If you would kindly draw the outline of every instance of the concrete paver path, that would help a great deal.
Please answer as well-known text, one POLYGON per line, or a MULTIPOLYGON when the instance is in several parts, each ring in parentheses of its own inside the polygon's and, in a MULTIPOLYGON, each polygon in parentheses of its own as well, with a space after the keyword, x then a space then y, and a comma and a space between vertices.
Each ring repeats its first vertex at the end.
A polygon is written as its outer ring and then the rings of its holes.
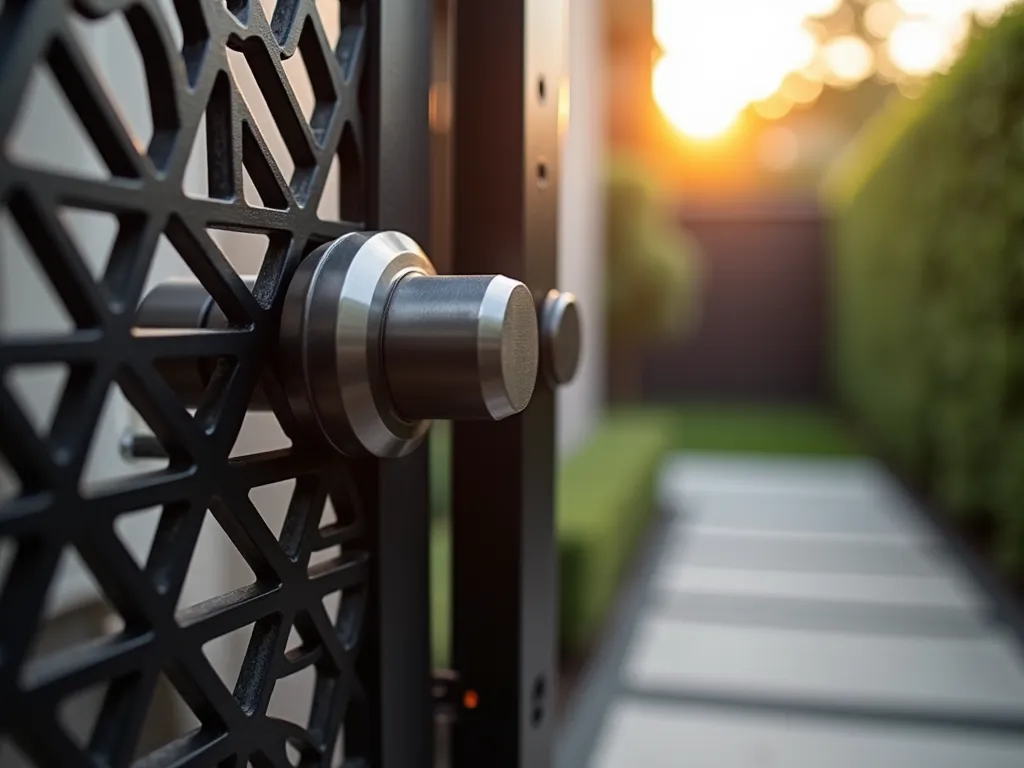
POLYGON ((932 768, 1021 768, 1024 764, 1024 653, 1017 637, 995 619, 994 606, 891 477, 873 461, 856 460, 680 455, 666 463, 658 491, 667 515, 656 542, 576 698, 560 745, 559 768, 665 768, 684 765, 688 768, 841 768, 868 765, 932 768))

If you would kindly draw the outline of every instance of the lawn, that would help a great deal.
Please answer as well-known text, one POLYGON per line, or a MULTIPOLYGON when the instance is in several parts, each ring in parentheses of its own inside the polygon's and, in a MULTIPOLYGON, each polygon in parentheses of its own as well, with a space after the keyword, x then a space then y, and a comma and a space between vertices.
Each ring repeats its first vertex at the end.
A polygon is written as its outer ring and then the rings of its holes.
POLYGON ((837 415, 825 408, 803 407, 687 406, 673 409, 661 409, 665 417, 674 421, 673 449, 677 451, 722 452, 829 456, 855 455, 862 452, 837 415))

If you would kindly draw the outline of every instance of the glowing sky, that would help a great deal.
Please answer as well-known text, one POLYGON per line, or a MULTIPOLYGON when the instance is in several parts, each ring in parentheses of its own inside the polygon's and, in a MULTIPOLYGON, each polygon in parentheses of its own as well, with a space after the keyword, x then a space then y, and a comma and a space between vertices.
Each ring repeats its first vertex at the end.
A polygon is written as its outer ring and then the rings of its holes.
POLYGON ((946 67, 956 58, 968 30, 970 13, 976 13, 983 22, 992 23, 1013 0, 865 0, 865 24, 871 35, 867 40, 854 33, 851 14, 849 34, 831 34, 826 43, 823 26, 817 20, 835 15, 843 0, 654 0, 655 35, 664 52, 653 73, 654 96, 661 110, 680 131, 694 138, 711 138, 726 132, 749 104, 763 103, 763 115, 779 117, 795 103, 813 101, 823 85, 850 86, 876 74, 898 80, 901 76, 918 77, 946 67))

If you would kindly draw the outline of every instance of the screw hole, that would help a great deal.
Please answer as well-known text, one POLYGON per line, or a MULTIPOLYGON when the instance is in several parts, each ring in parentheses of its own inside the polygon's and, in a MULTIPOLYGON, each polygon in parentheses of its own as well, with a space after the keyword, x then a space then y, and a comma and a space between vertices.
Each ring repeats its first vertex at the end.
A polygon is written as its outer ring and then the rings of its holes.
POLYGON ((531 694, 532 713, 531 720, 533 726, 538 727, 543 721, 545 714, 545 709, 546 681, 544 675, 538 675, 533 682, 531 694))
POLYGON ((535 679, 533 686, 532 695, 535 705, 539 705, 543 700, 546 690, 546 685, 544 677, 542 675, 538 675, 535 679))
POLYGON ((542 187, 546 186, 548 182, 548 167, 546 161, 541 160, 537 165, 537 172, 538 184, 542 187))
POLYGON ((538 97, 540 102, 543 103, 546 101, 546 80, 542 75, 538 80, 538 97))

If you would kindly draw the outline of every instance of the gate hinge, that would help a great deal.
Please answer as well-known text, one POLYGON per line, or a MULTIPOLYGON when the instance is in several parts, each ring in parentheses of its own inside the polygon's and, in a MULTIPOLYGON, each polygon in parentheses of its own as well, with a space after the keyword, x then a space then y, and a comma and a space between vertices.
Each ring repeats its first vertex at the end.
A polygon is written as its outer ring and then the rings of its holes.
POLYGON ((479 695, 475 690, 466 687, 459 672, 452 670, 434 670, 432 689, 432 693, 435 705, 435 711, 438 717, 449 722, 456 720, 462 714, 476 709, 479 703, 479 695))

